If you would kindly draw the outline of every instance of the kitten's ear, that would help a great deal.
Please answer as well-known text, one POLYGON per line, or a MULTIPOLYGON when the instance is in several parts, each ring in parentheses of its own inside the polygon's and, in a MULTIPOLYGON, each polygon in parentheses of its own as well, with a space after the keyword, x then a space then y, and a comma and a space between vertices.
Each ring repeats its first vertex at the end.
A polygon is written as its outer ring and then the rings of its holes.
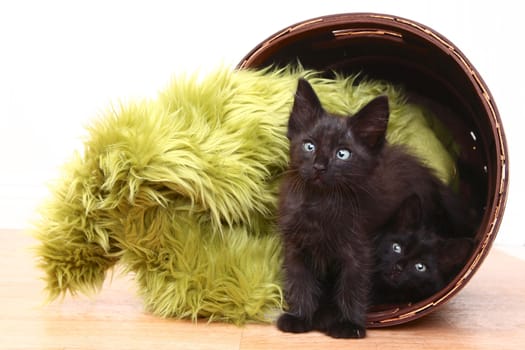
POLYGON ((389 112, 388 97, 383 95, 375 98, 371 101, 353 116, 348 119, 347 123, 354 137, 355 137, 367 147, 372 150, 379 150, 384 143, 389 116, 389 112))
POLYGON ((411 195, 403 201, 396 213, 392 223, 393 227, 399 231, 410 229, 416 229, 421 226, 422 216, 421 202, 419 197, 416 195, 411 195))
POLYGON ((290 139, 296 135, 312 128, 315 122, 322 114, 323 110, 319 99, 312 87, 306 79, 300 77, 298 84, 288 125, 288 130, 287 137, 290 139))
POLYGON ((439 259, 439 263, 442 264, 442 269, 445 274, 449 275, 458 272, 469 256, 471 254, 474 247, 474 240, 470 238, 454 238, 450 239, 444 239, 439 244, 438 251, 439 259))

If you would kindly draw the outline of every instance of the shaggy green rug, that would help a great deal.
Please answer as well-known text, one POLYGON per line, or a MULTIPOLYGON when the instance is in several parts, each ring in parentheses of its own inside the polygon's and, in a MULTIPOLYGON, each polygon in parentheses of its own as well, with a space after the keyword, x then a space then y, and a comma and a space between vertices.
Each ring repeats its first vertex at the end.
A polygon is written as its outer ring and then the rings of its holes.
POLYGON ((100 289, 108 270, 116 264, 124 271, 134 273, 139 292, 148 310, 159 316, 194 319, 205 318, 242 324, 248 321, 268 322, 284 306, 281 284, 281 246, 274 224, 279 180, 287 165, 288 156, 287 123, 298 78, 303 75, 312 83, 327 110, 340 114, 353 113, 378 94, 388 94, 391 112, 387 138, 391 143, 404 144, 423 161, 433 168, 443 181, 452 183, 455 172, 453 143, 434 117, 419 107, 407 103, 402 89, 385 82, 350 77, 322 78, 317 73, 296 68, 256 71, 238 71, 223 67, 203 76, 193 75, 179 76, 155 99, 123 104, 90 123, 83 152, 73 155, 53 189, 51 197, 41 210, 41 218, 35 229, 39 244, 37 254, 51 300, 61 295, 96 292, 100 289))

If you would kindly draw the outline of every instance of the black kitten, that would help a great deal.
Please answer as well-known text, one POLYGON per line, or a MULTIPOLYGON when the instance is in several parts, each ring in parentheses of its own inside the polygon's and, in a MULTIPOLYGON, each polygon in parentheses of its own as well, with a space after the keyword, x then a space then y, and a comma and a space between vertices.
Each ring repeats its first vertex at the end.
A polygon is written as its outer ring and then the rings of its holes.
POLYGON ((365 325, 373 263, 372 234, 392 217, 404 199, 413 194, 417 195, 425 209, 423 219, 434 222, 440 206, 442 184, 427 168, 400 148, 386 144, 385 135, 389 116, 388 99, 384 96, 377 97, 352 117, 347 118, 331 115, 324 110, 315 92, 306 80, 300 79, 289 122, 287 135, 290 140, 290 165, 281 189, 279 209, 279 227, 282 234, 284 246, 285 298, 290 309, 277 320, 278 329, 289 332, 305 332, 316 329, 334 337, 355 338, 365 337, 365 325))
POLYGON ((378 233, 377 238, 376 258, 375 269, 372 282, 373 286, 372 303, 376 305, 399 303, 408 303, 422 301, 442 289, 460 270, 474 247, 474 241, 470 238, 446 238, 436 233, 435 227, 426 227, 421 224, 421 205, 419 199, 415 196, 411 196, 403 203, 390 223, 378 233))

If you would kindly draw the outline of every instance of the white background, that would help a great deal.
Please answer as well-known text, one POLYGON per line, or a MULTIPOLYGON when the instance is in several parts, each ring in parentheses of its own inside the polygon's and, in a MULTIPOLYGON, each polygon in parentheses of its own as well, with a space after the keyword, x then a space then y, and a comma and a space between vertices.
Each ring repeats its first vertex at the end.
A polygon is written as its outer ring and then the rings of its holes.
POLYGON ((37 205, 47 194, 45 182, 57 176, 57 170, 81 144, 85 126, 90 119, 104 113, 111 103, 154 95, 165 87, 175 74, 216 67, 223 63, 234 66, 255 46, 270 35, 297 22, 324 15, 347 12, 376 12, 401 16, 421 23, 439 32, 455 44, 472 62, 487 84, 497 103, 506 133, 510 152, 511 185, 505 216, 496 241, 500 245, 523 246, 525 242, 521 227, 524 219, 520 204, 525 201, 523 155, 524 136, 521 120, 525 111, 524 66, 525 62, 523 18, 517 1, 417 1, 326 0, 203 1, 16 1, 0 2, 0 228, 27 228, 37 205))

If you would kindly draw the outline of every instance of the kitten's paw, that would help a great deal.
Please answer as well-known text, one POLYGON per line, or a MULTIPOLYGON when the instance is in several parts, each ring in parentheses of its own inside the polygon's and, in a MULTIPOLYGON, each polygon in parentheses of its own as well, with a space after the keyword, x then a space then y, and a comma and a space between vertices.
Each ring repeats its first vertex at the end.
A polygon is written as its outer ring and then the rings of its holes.
POLYGON ((302 319, 288 313, 286 313, 281 315, 277 321, 277 328, 283 332, 298 333, 303 333, 311 331, 312 327, 311 322, 307 322, 306 320, 302 319))
POLYGON ((364 327, 358 326, 350 322, 340 322, 332 325, 326 330, 326 334, 334 338, 364 338, 366 335, 366 330, 364 327))

